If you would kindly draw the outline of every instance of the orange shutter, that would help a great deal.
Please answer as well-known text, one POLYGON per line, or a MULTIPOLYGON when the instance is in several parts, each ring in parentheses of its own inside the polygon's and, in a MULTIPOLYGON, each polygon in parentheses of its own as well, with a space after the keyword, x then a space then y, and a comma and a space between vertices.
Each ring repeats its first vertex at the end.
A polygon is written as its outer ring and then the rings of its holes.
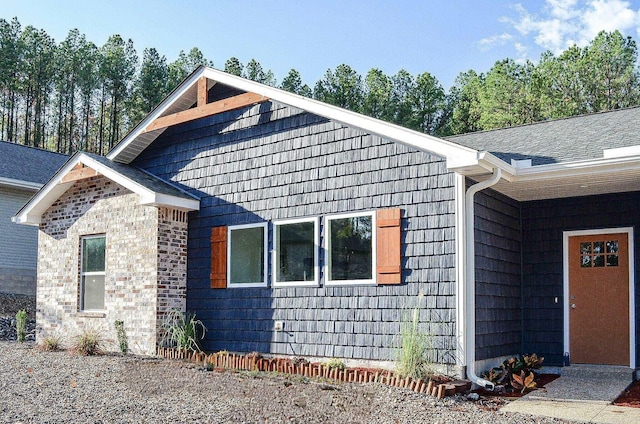
POLYGON ((377 247, 376 265, 377 271, 377 285, 401 284, 401 248, 400 244, 401 218, 401 209, 383 209, 376 212, 376 221, 377 233, 376 231, 377 247))
POLYGON ((211 288, 227 288, 227 226, 221 226, 212 228, 211 241, 211 269, 210 280, 211 288))

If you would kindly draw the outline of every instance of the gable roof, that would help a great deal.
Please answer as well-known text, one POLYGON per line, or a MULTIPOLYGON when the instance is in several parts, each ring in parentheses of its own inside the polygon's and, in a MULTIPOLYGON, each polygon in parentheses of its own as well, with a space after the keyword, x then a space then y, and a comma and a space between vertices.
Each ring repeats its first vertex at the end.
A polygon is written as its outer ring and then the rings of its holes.
POLYGON ((532 166, 572 161, 602 158, 604 150, 640 145, 640 107, 629 108, 578 116, 508 128, 471 133, 449 137, 447 140, 481 151, 487 151, 509 164, 513 160, 521 160, 532 159, 532 166))
POLYGON ((83 166, 94 172, 90 175, 102 175, 126 188, 140 196, 140 204, 159 206, 167 206, 185 210, 199 210, 199 199, 195 196, 136 167, 129 165, 113 162, 101 156, 84 152, 77 152, 66 162, 27 204, 14 216, 13 221, 21 224, 38 225, 44 212, 61 196, 72 186, 77 179, 68 177, 79 170, 78 166, 83 166))
POLYGON ((0 185, 4 185, 35 190, 39 189, 56 171, 69 157, 66 155, 41 149, 4 141, 0 141, 0 185))
POLYGON ((153 122, 175 114, 188 113, 193 110, 198 101, 198 81, 205 77, 207 82, 207 90, 217 84, 223 85, 236 92, 252 94, 290 106, 295 107, 340 123, 361 129, 366 132, 373 134, 446 158, 448 163, 453 164, 460 162, 474 162, 477 158, 477 151, 468 147, 399 126, 318 101, 206 67, 201 66, 188 77, 165 99, 107 154, 107 158, 117 162, 130 163, 167 128, 157 128, 153 122))
POLYGON ((448 169, 477 181, 488 179, 496 169, 501 169, 502 179, 492 188, 519 201, 631 191, 636 191, 640 185, 640 144, 637 140, 638 130, 635 126, 639 109, 629 109, 546 122, 499 130, 476 133, 442 139, 392 124, 209 68, 199 67, 187 78, 108 153, 107 158, 115 162, 129 164, 170 126, 270 100, 308 112, 417 149, 445 158, 448 169))

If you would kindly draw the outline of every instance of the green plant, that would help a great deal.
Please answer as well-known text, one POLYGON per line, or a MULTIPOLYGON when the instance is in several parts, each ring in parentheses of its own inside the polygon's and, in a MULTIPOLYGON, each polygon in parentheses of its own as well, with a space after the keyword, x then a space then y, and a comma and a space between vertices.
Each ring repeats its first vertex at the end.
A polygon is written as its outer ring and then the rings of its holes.
POLYGON ((47 336, 45 338, 40 346, 41 349, 45 351, 57 351, 61 349, 61 341, 59 337, 57 336, 47 336))
POLYGON ((206 328, 200 320, 196 319, 195 314, 184 314, 178 310, 173 310, 166 315, 163 324, 163 343, 172 346, 176 347, 181 350, 196 351, 201 352, 199 340, 203 339, 206 332, 206 328))
POLYGON ((540 368, 544 360, 544 357, 538 357, 535 353, 530 355, 526 354, 522 356, 518 356, 512 357, 504 361, 500 367, 496 367, 482 374, 482 377, 498 385, 511 386, 520 390, 524 384, 526 379, 535 377, 533 370, 540 368), (515 383, 519 387, 514 386, 514 382, 518 376, 522 381, 515 383))
POLYGON ((98 355, 102 353, 101 344, 102 344, 102 340, 99 334, 92 330, 84 330, 81 334, 77 336, 73 349, 76 353, 80 355, 87 356, 98 355))
POLYGON ((419 323, 419 307, 423 295, 418 295, 418 305, 413 310, 410 319, 405 321, 402 325, 401 332, 401 346, 398 359, 397 368, 398 374, 403 377, 420 378, 424 378, 432 374, 431 365, 427 357, 428 350, 431 344, 431 336, 421 330, 419 323))
POLYGON ((526 373, 526 372, 521 370, 519 374, 512 374, 512 378, 511 383, 512 387, 519 390, 523 393, 528 389, 533 389, 536 387, 535 376, 533 372, 526 373))
POLYGON ((331 358, 326 362, 322 365, 330 369, 335 369, 342 370, 346 369, 346 366, 343 361, 337 358, 331 358))
POLYGON ((125 356, 128 352, 128 340, 124 326, 124 321, 120 320, 117 320, 113 323, 116 329, 119 348, 121 353, 125 356))
POLYGON ((27 314, 26 310, 22 309, 16 313, 16 321, 17 341, 21 343, 26 341, 26 328, 27 314))

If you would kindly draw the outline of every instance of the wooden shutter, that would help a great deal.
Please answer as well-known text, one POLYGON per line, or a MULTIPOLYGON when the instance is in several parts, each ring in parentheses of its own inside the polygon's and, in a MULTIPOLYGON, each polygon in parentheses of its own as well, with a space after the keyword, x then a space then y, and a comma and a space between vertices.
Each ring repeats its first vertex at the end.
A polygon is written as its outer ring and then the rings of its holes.
POLYGON ((211 271, 210 278, 211 288, 227 288, 227 226, 221 226, 212 228, 211 241, 211 271))
POLYGON ((385 209, 376 211, 376 224, 377 254, 376 258, 377 284, 382 285, 401 284, 401 247, 400 243, 401 227, 401 209, 385 209))

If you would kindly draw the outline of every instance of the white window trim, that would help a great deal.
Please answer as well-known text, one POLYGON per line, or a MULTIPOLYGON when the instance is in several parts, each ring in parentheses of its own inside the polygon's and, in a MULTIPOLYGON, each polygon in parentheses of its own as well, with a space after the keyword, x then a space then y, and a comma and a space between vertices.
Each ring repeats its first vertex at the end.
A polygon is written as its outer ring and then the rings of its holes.
MULTIPOLYGON (((107 266, 106 257, 106 234, 95 234, 97 235, 80 236, 80 278, 79 287, 78 312, 103 312, 106 308, 100 309, 84 309, 84 276, 104 276, 105 280, 104 284, 106 285, 106 264, 107 266), (84 248, 85 240, 92 239, 96 238, 105 238, 105 270, 101 271, 83 272, 84 257, 84 248)), ((103 305, 105 303, 103 298, 103 305)), ((105 291, 106 293, 106 286, 105 291)))
POLYGON ((325 284, 328 286, 355 285, 376 285, 376 269, 377 247, 376 234, 377 230, 376 223, 376 215, 375 211, 367 211, 365 212, 361 212, 340 214, 328 215, 324 217, 324 245, 325 259, 324 268, 325 284), (331 258, 330 234, 329 223, 330 220, 356 217, 360 216, 370 216, 372 221, 372 278, 364 280, 331 280, 329 267, 331 258))
POLYGON ((258 223, 228 226, 227 249, 227 288, 240 288, 263 287, 268 287, 268 222, 262 222, 258 223), (231 234, 233 230, 252 228, 256 228, 261 226, 263 230, 264 247, 263 245, 263 273, 264 277, 262 282, 254 283, 231 283, 231 241, 232 239, 231 234))
POLYGON ((320 249, 319 224, 319 217, 313 217, 311 218, 305 218, 281 220, 272 221, 273 246, 272 257, 272 287, 289 287, 294 286, 319 287, 320 269, 319 263, 320 249), (314 225, 314 262, 313 266, 314 272, 314 279, 311 281, 291 281, 281 282, 277 281, 277 270, 278 262, 277 258, 278 246, 276 227, 282 225, 301 223, 306 223, 311 221, 314 225))

